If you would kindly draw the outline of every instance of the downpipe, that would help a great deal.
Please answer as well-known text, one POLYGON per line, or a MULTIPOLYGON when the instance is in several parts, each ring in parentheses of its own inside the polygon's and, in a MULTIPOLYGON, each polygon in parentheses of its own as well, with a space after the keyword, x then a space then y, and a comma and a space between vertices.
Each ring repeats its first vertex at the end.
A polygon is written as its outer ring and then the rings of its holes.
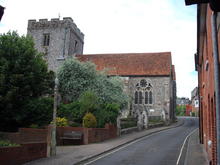
POLYGON ((217 165, 220 165, 220 92, 219 71, 219 61, 218 46, 218 42, 217 21, 217 12, 213 12, 212 15, 212 19, 211 23, 212 29, 212 35, 213 49, 214 67, 214 76, 215 88, 215 92, 216 100, 215 98, 216 104, 216 122, 217 140, 217 165))

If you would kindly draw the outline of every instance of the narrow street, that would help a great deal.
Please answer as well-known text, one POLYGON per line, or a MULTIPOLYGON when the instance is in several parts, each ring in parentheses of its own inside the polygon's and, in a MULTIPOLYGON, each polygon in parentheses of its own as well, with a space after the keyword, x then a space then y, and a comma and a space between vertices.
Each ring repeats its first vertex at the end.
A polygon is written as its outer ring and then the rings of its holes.
MULTIPOLYGON (((185 139, 190 133, 198 127, 198 118, 181 118, 181 120, 184 120, 184 124, 182 126, 175 128, 156 133, 145 137, 135 142, 122 147, 116 150, 111 152, 111 154, 107 153, 107 154, 99 157, 84 164, 101 165, 112 165, 116 164, 125 165, 131 164, 129 165, 176 165, 177 161, 180 154, 181 147, 182 147, 185 139)), ((185 148, 182 153, 183 158, 184 160, 185 148)), ((181 158, 179 164, 182 164, 181 158)))

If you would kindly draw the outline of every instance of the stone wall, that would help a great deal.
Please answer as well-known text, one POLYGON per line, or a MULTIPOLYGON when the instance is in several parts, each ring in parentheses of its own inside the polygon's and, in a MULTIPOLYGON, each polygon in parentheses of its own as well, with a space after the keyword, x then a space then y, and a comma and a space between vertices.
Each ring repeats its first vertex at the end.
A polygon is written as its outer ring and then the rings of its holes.
POLYGON ((83 54, 84 36, 84 35, 79 29, 73 21, 72 18, 66 17, 62 19, 64 20, 60 20, 57 18, 52 19, 49 21, 46 19, 40 19, 39 21, 33 20, 29 20, 28 22, 28 26, 27 33, 33 37, 36 49, 44 54, 44 57, 48 64, 49 69, 55 71, 56 71, 60 63, 60 60, 62 60, 71 56, 74 56, 74 54, 83 54), (43 42, 44 38, 44 34, 49 34, 50 36, 49 45, 44 47, 43 42))
POLYGON ((171 85, 170 77, 166 76, 168 77, 163 76, 165 77, 130 77, 129 80, 129 95, 131 96, 132 104, 131 103, 133 113, 136 114, 140 112, 147 111, 149 116, 162 116, 164 110, 164 112, 168 121, 170 118, 170 99, 171 95, 170 91, 171 85), (136 84, 142 80, 143 79, 144 79, 152 85, 153 103, 150 105, 148 105, 144 104, 144 99, 143 97, 142 104, 135 104, 134 99, 134 97, 136 89, 136 84))

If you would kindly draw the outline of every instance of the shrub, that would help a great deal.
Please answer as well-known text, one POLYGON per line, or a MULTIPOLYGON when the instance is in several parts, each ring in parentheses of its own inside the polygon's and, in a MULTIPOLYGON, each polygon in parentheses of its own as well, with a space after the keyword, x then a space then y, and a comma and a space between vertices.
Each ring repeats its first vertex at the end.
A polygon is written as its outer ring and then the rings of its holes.
POLYGON ((10 141, 6 140, 0 140, 0 147, 4 147, 11 146, 9 147, 16 146, 21 146, 19 144, 11 143, 10 141))
POLYGON ((103 127, 104 127, 106 123, 110 123, 115 124, 117 119, 117 117, 119 113, 119 105, 117 104, 103 104, 101 107, 101 108, 94 112, 95 117, 96 115, 97 121, 97 126, 102 128, 103 127))
POLYGON ((83 127, 90 128, 95 128, 97 125, 96 117, 91 113, 89 112, 88 114, 87 112, 83 118, 83 127))
POLYGON ((56 120, 56 125, 58 126, 62 126, 60 127, 64 126, 68 126, 68 120, 65 118, 57 117, 56 120))
POLYGON ((52 119, 53 111, 53 98, 47 97, 42 97, 44 98, 39 98, 30 100, 23 108, 25 108, 26 113, 22 114, 23 116, 23 122, 22 126, 27 127, 34 123, 34 124, 40 126, 38 127, 44 126, 49 124, 52 119))
POLYGON ((82 119, 85 114, 85 112, 82 112, 80 108, 80 104, 77 100, 76 102, 73 102, 69 104, 61 104, 58 109, 57 113, 59 117, 64 117, 70 121, 78 123, 82 123, 82 119))

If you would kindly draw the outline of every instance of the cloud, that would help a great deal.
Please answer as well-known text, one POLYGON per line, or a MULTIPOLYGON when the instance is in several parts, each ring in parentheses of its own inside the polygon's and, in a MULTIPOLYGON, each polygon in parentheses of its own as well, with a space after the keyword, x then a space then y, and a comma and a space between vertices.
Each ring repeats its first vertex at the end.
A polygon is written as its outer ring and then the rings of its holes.
POLYGON ((85 35, 84 53, 116 53, 139 52, 148 52, 171 51, 173 62, 175 65, 176 69, 178 96, 185 96, 190 97, 190 92, 197 84, 197 76, 190 73, 194 70, 194 54, 196 51, 196 11, 195 7, 187 7, 184 5, 184 1, 170 0, 85 0, 37 0, 39 1, 21 0, 17 1, 11 0, 5 0, 4 5, 6 6, 5 15, 3 16, 0 28, 1 32, 7 32, 9 29, 16 30, 21 34, 26 34, 27 24, 28 19, 51 18, 56 18, 60 12, 61 17, 72 17, 77 25, 85 35))

